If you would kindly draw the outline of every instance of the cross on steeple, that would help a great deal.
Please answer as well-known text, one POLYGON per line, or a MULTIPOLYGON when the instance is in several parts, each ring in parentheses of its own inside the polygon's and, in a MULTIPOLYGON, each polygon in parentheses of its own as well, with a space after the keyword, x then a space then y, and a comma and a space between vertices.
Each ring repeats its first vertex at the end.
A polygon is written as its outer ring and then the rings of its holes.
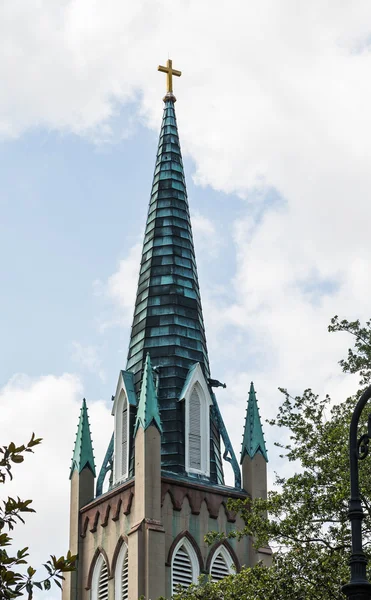
POLYGON ((172 95, 173 95, 173 90, 172 79, 173 75, 179 77, 182 75, 181 71, 176 70, 172 68, 172 60, 168 58, 167 62, 167 66, 166 67, 162 66, 158 66, 158 70, 167 74, 167 94, 172 95))

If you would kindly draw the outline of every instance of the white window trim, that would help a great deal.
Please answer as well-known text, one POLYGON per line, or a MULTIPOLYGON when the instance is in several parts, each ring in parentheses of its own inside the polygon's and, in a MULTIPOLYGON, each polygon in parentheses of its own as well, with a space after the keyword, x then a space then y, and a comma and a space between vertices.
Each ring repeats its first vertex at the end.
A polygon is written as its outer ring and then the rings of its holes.
POLYGON ((221 554, 226 563, 227 567, 229 570, 229 574, 233 574, 235 571, 235 564, 230 553, 227 548, 223 545, 220 545, 215 551, 212 557, 212 559, 210 565, 210 574, 211 576, 213 566, 216 559, 221 554))
POLYGON ((91 600, 98 600, 98 587, 101 570, 103 566, 106 562, 103 555, 100 553, 95 564, 92 578, 91 595, 91 600))
POLYGON ((112 412, 114 415, 114 455, 113 459, 114 467, 114 478, 115 484, 128 478, 129 458, 129 442, 130 420, 130 407, 127 396, 124 389, 122 388, 115 404, 112 412), (122 466, 122 416, 124 403, 126 403, 127 409, 127 426, 126 430, 127 442, 127 450, 126 465, 122 466))
POLYGON ((210 473, 210 408, 212 401, 205 378, 198 362, 188 383, 181 396, 180 400, 185 400, 185 466, 186 472, 202 475, 209 477, 210 473), (201 451, 201 469, 190 468, 189 451, 189 408, 191 395, 196 385, 200 401, 200 411, 201 451))
POLYGON ((187 537, 184 537, 179 540, 172 554, 171 569, 171 593, 174 594, 173 569, 173 565, 174 559, 179 549, 184 546, 187 552, 191 562, 192 570, 192 583, 197 584, 199 575, 199 563, 197 555, 195 550, 190 542, 187 537))
POLYGON ((125 559, 128 552, 128 548, 125 542, 123 542, 117 559, 115 571, 115 600, 122 600, 122 573, 125 559))

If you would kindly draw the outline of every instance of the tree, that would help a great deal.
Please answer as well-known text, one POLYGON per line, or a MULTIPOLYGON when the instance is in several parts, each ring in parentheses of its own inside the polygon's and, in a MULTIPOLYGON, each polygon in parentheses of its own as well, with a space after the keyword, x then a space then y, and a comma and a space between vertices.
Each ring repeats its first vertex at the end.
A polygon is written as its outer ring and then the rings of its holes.
MULTIPOLYGON (((321 398, 308 389, 300 396, 294 397, 282 388, 283 400, 276 418, 268 422, 283 430, 279 438, 289 439, 287 443, 277 445, 282 450, 281 457, 292 463, 296 471, 291 477, 275 477, 278 489, 269 493, 267 500, 244 501, 229 501, 228 509, 240 512, 245 522, 244 530, 231 533, 237 538, 251 534, 257 547, 269 543, 274 551, 272 567, 267 568, 260 565, 229 577, 216 584, 208 582, 200 588, 190 588, 175 595, 173 600, 192 600, 199 598, 206 600, 233 600, 238 598, 271 600, 279 598, 287 600, 344 600, 341 586, 349 581, 350 529, 347 513, 350 493, 349 474, 348 443, 350 419, 356 402, 365 387, 371 383, 371 320, 362 327, 359 321, 350 322, 334 317, 329 327, 330 332, 346 332, 354 336, 354 345, 348 352, 347 358, 339 362, 344 373, 359 373, 361 390, 341 404, 334 404, 329 395, 321 398)), ((360 483, 365 516, 363 523, 363 538, 366 555, 371 553, 371 458, 360 462, 360 483)), ((359 431, 366 428, 367 414, 363 414, 359 431)), ((221 536, 209 534, 209 542, 221 536)))
MULTIPOLYGON (((43 590, 50 590, 52 581, 61 588, 60 580, 64 578, 62 573, 74 570, 76 557, 69 552, 66 557, 56 558, 53 554, 44 565, 47 573, 45 578, 41 580, 35 580, 36 571, 30 564, 27 569, 23 566, 28 564, 28 547, 8 553, 6 547, 11 545, 12 539, 9 534, 19 522, 25 523, 22 514, 36 511, 30 506, 33 500, 24 500, 8 497, 0 507, 0 598, 6 600, 23 596, 26 591, 28 600, 32 600, 34 587, 43 590)), ((12 442, 7 446, 0 447, 0 484, 4 484, 6 480, 13 478, 12 471, 13 465, 23 462, 25 453, 33 452, 33 448, 40 443, 42 439, 36 438, 33 433, 31 438, 27 445, 22 445, 18 447, 12 442)))

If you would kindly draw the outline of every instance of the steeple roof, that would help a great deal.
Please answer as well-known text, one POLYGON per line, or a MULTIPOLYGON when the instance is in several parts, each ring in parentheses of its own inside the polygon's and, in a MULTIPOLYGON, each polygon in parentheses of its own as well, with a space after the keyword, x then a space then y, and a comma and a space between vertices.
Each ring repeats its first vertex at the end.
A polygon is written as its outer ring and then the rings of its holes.
POLYGON ((70 479, 75 469, 80 473, 86 467, 90 468, 94 476, 96 475, 95 468, 93 451, 87 408, 86 401, 84 398, 80 414, 77 433, 75 443, 70 474, 70 479))
POLYGON ((162 429, 159 410, 156 390, 153 375, 151 362, 149 354, 147 354, 144 369, 140 397, 137 412, 134 433, 134 437, 140 425, 145 430, 152 424, 156 425, 161 434, 162 433, 162 429))
POLYGON ((246 454, 252 459, 258 451, 261 453, 268 463, 268 458, 262 427, 257 401, 256 395, 253 382, 251 382, 248 400, 245 423, 241 454, 241 464, 246 454))
MULTIPOLYGON (((157 394, 164 431, 162 438, 162 465, 165 470, 183 474, 185 469, 184 426, 183 407, 178 400, 190 367, 196 363, 200 364, 206 379, 210 377, 208 357, 187 194, 174 105, 176 99, 171 92, 164 97, 164 110, 144 239, 136 301, 126 369, 134 373, 136 394, 140 394, 146 356, 149 352, 153 366, 159 369, 157 394)), ((219 432, 213 432, 211 464, 211 480, 218 480, 216 462, 221 463, 219 432)))

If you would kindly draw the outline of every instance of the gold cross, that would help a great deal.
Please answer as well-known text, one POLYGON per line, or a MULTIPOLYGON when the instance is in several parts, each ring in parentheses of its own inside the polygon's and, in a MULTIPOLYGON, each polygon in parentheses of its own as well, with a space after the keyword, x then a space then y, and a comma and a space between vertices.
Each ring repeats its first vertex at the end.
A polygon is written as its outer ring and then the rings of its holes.
POLYGON ((168 59, 167 61, 167 65, 166 67, 162 66, 158 66, 158 70, 167 74, 167 93, 173 94, 172 79, 173 75, 176 76, 180 77, 182 73, 180 72, 182 71, 174 70, 172 67, 172 60, 168 59))

